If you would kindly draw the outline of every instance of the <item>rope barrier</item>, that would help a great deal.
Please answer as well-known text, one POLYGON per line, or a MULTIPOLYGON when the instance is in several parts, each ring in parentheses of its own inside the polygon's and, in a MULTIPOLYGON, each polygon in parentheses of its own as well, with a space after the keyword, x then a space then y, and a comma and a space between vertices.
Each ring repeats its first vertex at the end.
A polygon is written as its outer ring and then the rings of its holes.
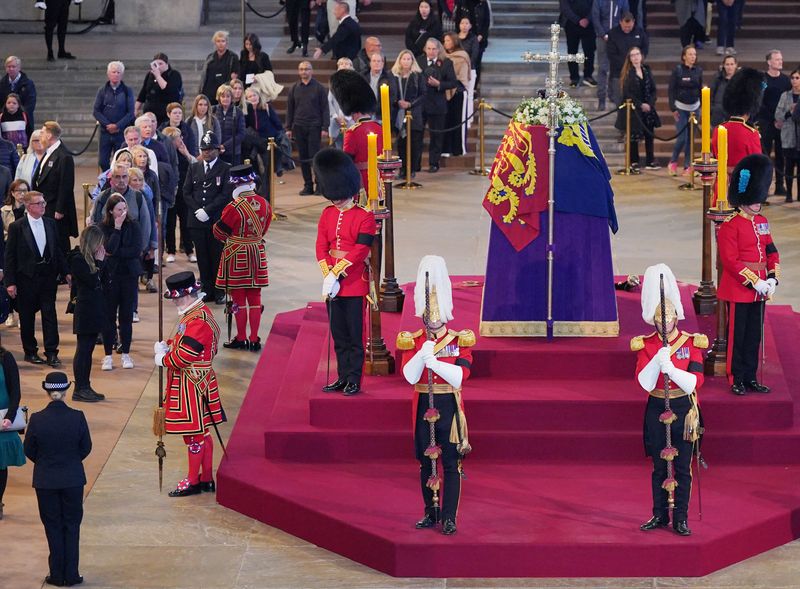
POLYGON ((463 121, 452 127, 444 129, 429 129, 429 133, 442 133, 451 132, 463 126, 470 120, 474 117, 477 111, 472 111, 474 112, 465 119, 463 121))
POLYGON ((513 115, 510 115, 504 112, 499 110, 492 106, 487 104, 487 108, 506 118, 511 119, 513 119, 513 115))
POLYGON ((616 113, 618 109, 615 109, 602 114, 592 118, 589 118, 587 122, 591 123, 592 122, 602 119, 616 113))
POLYGON ((251 6, 250 2, 245 2, 246 6, 256 15, 261 18, 265 19, 269 19, 273 18, 277 16, 283 12, 285 8, 285 5, 281 5, 281 7, 275 12, 269 15, 265 15, 261 13, 251 6))
POLYGON ((640 115, 638 109, 633 109, 633 111, 643 130, 643 131, 656 140, 664 142, 668 142, 673 141, 685 132, 689 125, 689 121, 673 136, 665 138, 662 138, 656 135, 654 131, 650 130, 645 124, 640 115))
POLYGON ((94 129, 90 138, 86 145, 81 150, 77 152, 73 152, 65 148, 68 154, 75 157, 79 156, 86 152, 92 143, 97 133, 100 124, 99 122, 95 124, 94 129))

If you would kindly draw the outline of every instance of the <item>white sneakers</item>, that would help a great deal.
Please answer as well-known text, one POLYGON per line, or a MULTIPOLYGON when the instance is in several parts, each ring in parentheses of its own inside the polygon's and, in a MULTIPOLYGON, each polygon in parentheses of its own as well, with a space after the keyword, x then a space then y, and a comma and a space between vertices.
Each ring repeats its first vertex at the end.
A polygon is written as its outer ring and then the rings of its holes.
POLYGON ((34 7, 41 10, 46 10, 47 8, 46 2, 42 1, 39 1, 34 3, 34 7))
POLYGON ((101 367, 101 370, 105 371, 109 371, 113 369, 113 359, 111 355, 106 355, 103 359, 101 367))
POLYGON ((189 261, 193 263, 196 263, 197 261, 197 256, 193 253, 189 255, 189 261))
POLYGON ((132 359, 129 354, 122 354, 122 365, 123 369, 133 369, 134 367, 134 363, 132 359))
POLYGON ((19 326, 19 324, 17 320, 16 319, 14 312, 10 312, 4 324, 8 327, 12 327, 19 326))
POLYGON ((168 254, 166 258, 166 262, 169 263, 174 263, 175 261, 175 256, 172 254, 168 254))
POLYGON ((137 311, 134 311, 133 313, 132 322, 135 323, 139 323, 140 321, 139 315, 137 311))

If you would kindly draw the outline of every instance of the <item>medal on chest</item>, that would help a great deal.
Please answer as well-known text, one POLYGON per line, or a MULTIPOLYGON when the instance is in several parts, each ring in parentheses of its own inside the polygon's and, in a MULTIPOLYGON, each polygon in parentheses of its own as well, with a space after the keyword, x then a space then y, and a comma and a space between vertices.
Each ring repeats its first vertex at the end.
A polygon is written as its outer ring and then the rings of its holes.
POLYGON ((690 355, 690 349, 687 347, 680 347, 675 353, 675 358, 678 360, 682 360, 689 359, 690 355))
POLYGON ((755 225, 758 235, 768 235, 770 232, 769 227, 769 223, 767 222, 763 222, 765 223, 756 223, 755 225))

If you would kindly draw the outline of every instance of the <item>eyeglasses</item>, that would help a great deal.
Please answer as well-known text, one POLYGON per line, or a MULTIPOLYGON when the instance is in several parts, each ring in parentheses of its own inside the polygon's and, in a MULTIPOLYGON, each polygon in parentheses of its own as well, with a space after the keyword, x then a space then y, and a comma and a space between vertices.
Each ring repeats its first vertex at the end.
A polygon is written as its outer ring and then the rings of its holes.
POLYGON ((19 188, 12 191, 12 194, 26 194, 28 191, 24 189, 19 189, 19 188))
POLYGON ((35 206, 33 205, 40 206, 38 205, 45 206, 46 206, 46 201, 42 200, 42 201, 29 202, 28 205, 31 206, 35 206))

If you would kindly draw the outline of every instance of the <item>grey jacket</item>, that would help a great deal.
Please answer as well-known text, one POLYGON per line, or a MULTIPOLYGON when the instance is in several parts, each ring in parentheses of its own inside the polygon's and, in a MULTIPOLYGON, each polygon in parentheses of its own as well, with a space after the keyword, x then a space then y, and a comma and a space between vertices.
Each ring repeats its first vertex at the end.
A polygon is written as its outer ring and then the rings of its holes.
POLYGON ((790 90, 783 93, 780 98, 775 113, 775 121, 784 121, 781 129, 781 144, 784 149, 796 149, 798 146, 798 135, 800 132, 800 106, 796 107, 793 114, 791 111, 793 103, 792 91, 790 90))

